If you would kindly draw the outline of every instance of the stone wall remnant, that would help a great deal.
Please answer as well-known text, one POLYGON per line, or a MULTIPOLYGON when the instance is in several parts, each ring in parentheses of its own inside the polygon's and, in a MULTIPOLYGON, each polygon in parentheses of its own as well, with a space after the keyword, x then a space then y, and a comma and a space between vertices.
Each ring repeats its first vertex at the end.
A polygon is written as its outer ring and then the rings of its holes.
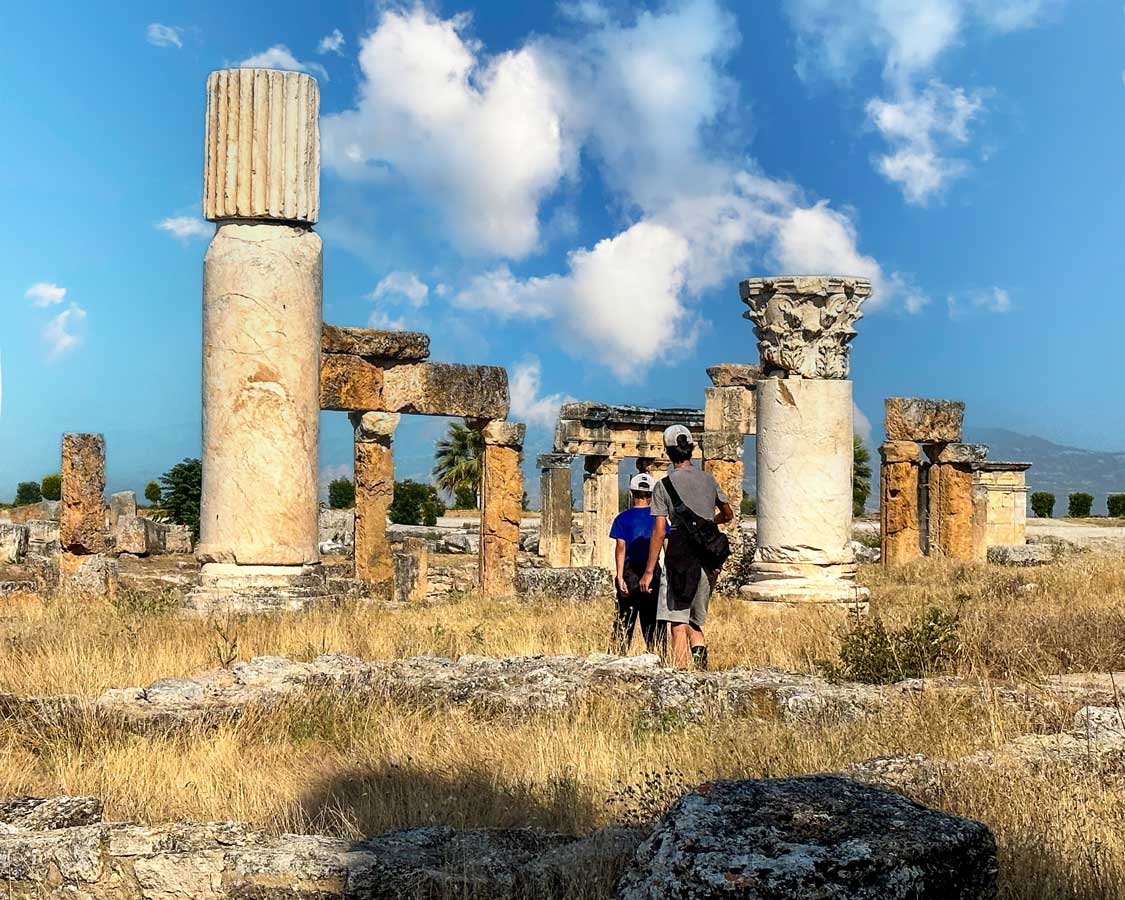
POLYGON ((481 426, 484 448, 481 477, 481 545, 479 563, 479 585, 483 597, 508 597, 514 595, 516 568, 519 549, 519 527, 522 513, 523 481, 521 464, 526 428, 524 424, 502 421, 490 421, 481 426))
POLYGON ((352 413, 351 420, 354 430, 354 482, 355 486, 354 555, 355 577, 367 583, 373 596, 387 600, 391 595, 395 572, 386 530, 388 511, 393 500, 394 482, 393 438, 401 418, 397 413, 352 413))

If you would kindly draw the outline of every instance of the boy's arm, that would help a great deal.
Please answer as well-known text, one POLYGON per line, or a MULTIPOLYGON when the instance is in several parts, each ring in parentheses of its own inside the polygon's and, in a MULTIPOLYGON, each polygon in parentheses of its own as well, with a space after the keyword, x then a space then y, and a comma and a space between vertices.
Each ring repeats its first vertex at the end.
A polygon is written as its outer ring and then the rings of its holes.
POLYGON ((666 534, 667 530, 667 516, 654 516, 653 530, 650 540, 649 554, 645 572, 640 581, 640 590, 645 593, 649 592, 666 534))
POLYGON ((627 584, 624 577, 624 566, 627 546, 626 541, 620 538, 615 538, 615 545, 616 577, 616 583, 618 590, 625 594, 629 593, 627 584))
POLYGON ((718 513, 714 520, 717 525, 723 525, 733 520, 734 516, 733 510, 730 503, 726 501, 720 501, 718 505, 718 513))

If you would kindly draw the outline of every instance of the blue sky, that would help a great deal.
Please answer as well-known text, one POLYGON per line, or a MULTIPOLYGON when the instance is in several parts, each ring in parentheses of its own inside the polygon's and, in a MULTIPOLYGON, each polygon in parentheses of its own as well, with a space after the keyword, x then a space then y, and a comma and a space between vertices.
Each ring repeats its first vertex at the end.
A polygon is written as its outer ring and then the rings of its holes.
MULTIPOLYGON (((0 269, 3 394, 0 415, 0 496, 7 500, 18 481, 55 471, 62 431, 104 431, 111 489, 136 488, 199 448, 201 259, 211 230, 199 217, 204 86, 208 71, 245 62, 306 70, 321 81, 324 154, 320 232, 325 241, 325 319, 338 324, 384 324, 430 331, 435 359, 507 365, 513 377, 514 415, 530 421, 529 458, 549 444, 551 419, 562 397, 673 406, 700 405, 709 363, 758 359, 750 323, 742 319, 736 284, 750 274, 826 271, 872 277, 877 289, 852 348, 857 407, 878 431, 885 395, 963 398, 971 425, 1004 427, 1091 449, 1125 450, 1121 337, 1125 330, 1121 155, 1125 134, 1121 5, 1097 0, 785 0, 735 5, 699 0, 641 6, 572 0, 521 7, 488 3, 405 6, 363 3, 146 3, 22 5, 8 10, 0 48, 13 76, 0 102, 6 132, 0 178, 9 218, 0 269)), ((424 476, 442 420, 411 419, 399 430, 398 474, 424 476)), ((323 417, 321 465, 326 472, 346 471, 351 455, 346 416, 323 417)))

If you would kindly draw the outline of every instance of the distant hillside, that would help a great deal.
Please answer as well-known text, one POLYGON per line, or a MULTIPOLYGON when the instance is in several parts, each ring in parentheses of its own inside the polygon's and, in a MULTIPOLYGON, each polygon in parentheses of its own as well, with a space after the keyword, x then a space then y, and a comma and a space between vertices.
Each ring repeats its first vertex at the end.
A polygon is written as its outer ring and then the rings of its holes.
POLYGON ((1106 513, 1105 500, 1107 493, 1125 493, 1125 452, 1105 453, 1060 445, 1044 439, 997 428, 966 428, 967 442, 988 444, 990 448, 989 458, 994 460, 1021 461, 1034 464, 1027 474, 1029 489, 1048 491, 1056 495, 1055 515, 1065 514, 1067 494, 1077 491, 1085 491, 1095 496, 1094 513, 1106 513))

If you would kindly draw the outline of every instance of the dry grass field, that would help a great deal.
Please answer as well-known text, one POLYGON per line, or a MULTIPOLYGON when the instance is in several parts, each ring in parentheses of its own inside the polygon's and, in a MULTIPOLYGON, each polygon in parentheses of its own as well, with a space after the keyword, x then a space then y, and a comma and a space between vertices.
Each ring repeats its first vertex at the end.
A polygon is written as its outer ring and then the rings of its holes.
MULTIPOLYGON (((688 787, 711 777, 758 777, 833 770, 876 755, 916 752, 943 759, 1001 745, 1029 727, 1009 708, 948 697, 922 699, 906 713, 816 727, 737 719, 690 726, 654 726, 627 708, 597 703, 521 721, 481 717, 461 708, 409 708, 313 695, 280 710, 248 716, 222 727, 163 736, 137 736, 93 722, 54 729, 26 721, 0 721, 0 794, 92 794, 105 798, 110 816, 155 822, 171 819, 242 819, 268 829, 324 832, 352 836, 433 823, 467 826, 535 825, 579 834, 601 825, 648 820, 688 787)), ((607 649, 609 609, 595 605, 462 602, 393 612, 360 607, 322 609, 298 615, 207 622, 179 619, 152 597, 125 595, 114 604, 21 596, 0 601, 0 693, 94 695, 110 687, 139 685, 265 654, 310 658, 331 650, 377 659, 422 654, 584 654, 607 649)), ((1019 570, 925 562, 894 571, 865 566, 861 578, 873 590, 872 612, 891 625, 902 625, 933 606, 958 616, 957 646, 946 670, 985 679, 1017 680, 1058 671, 1125 670, 1125 556, 1089 553, 1040 569, 1019 570)), ((1116 773, 1040 768, 986 771, 933 785, 918 800, 989 823, 1001 845, 1005 898, 1125 898, 1125 791, 1116 773)), ((716 600, 710 639, 715 667, 766 665, 807 672, 836 656, 847 623, 836 613, 762 614, 738 600, 716 600)))

